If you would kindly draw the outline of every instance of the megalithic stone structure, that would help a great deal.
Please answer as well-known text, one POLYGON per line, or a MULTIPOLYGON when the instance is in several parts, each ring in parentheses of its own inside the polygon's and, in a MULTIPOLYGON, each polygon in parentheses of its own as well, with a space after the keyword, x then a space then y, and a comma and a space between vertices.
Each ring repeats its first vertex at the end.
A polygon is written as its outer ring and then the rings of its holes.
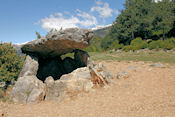
POLYGON ((40 39, 34 40, 30 42, 23 45, 21 49, 24 54, 26 54, 26 58, 22 69, 18 79, 12 91, 11 97, 12 101, 22 103, 35 103, 39 102, 43 100, 54 100, 59 101, 64 100, 65 97, 70 97, 74 94, 78 92, 91 90, 95 85, 103 86, 109 84, 111 84, 111 80, 113 77, 105 68, 102 64, 95 65, 86 51, 80 50, 89 46, 91 41, 93 37, 93 33, 91 30, 76 28, 71 28, 64 30, 51 32, 44 37, 40 39), (68 57, 63 59, 61 56, 68 53, 74 53, 74 58, 68 57))

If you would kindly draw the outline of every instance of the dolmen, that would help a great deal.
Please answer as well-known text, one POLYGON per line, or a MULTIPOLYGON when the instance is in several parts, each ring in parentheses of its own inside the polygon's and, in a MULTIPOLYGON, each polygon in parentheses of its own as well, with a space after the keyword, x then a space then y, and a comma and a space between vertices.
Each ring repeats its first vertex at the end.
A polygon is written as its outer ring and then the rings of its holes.
POLYGON ((87 52, 80 49, 87 48, 90 44, 90 42, 93 38, 93 33, 91 30, 76 28, 64 29, 66 30, 55 31, 51 32, 44 37, 34 40, 23 45, 21 48, 22 52, 27 55, 26 56, 23 66, 16 83, 12 90, 11 97, 12 101, 16 103, 37 103, 44 100, 57 101, 61 101, 65 99, 65 98, 69 98, 81 92, 86 92, 90 91, 97 86, 102 87, 106 85, 110 85, 112 83, 111 80, 113 77, 113 75, 107 71, 107 69, 101 63, 97 64, 94 64, 87 52), (71 57, 67 57, 64 55, 70 53, 75 54, 71 57))

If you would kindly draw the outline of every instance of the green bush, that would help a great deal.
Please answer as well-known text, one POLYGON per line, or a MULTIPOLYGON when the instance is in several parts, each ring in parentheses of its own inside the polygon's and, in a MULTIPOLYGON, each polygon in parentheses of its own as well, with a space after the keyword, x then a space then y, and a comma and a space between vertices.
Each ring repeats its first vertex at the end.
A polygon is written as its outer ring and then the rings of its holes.
POLYGON ((85 51, 90 52, 102 52, 103 50, 103 49, 94 45, 92 45, 84 49, 85 51))
POLYGON ((6 82, 6 84, 11 83, 13 81, 17 80, 17 78, 19 74, 23 64, 24 58, 24 57, 19 54, 12 46, 10 42, 10 44, 8 43, 1 43, 0 46, 0 82, 6 82))
POLYGON ((156 40, 158 41, 152 41, 151 44, 150 42, 148 47, 151 51, 153 49, 157 49, 162 48, 162 41, 160 40, 156 40))
POLYGON ((132 40, 130 45, 126 46, 124 46, 122 50, 127 51, 132 50, 133 51, 141 49, 144 49, 148 47, 148 43, 140 38, 135 38, 137 39, 132 40))
POLYGON ((88 52, 100 52, 104 50, 101 48, 101 44, 102 38, 97 36, 93 36, 95 37, 92 39, 90 43, 91 43, 90 46, 82 50, 84 50, 88 52))
POLYGON ((175 38, 172 38, 162 41, 161 48, 163 48, 169 50, 175 48, 175 38))
POLYGON ((124 45, 123 44, 119 44, 119 42, 120 41, 116 40, 110 45, 109 49, 114 49, 119 50, 117 49, 122 49, 124 45))
POLYGON ((128 46, 124 46, 122 49, 122 50, 127 52, 131 50, 133 50, 133 46, 129 45, 128 46))
POLYGON ((132 40, 130 45, 134 47, 131 48, 134 50, 144 49, 148 47, 148 43, 146 41, 142 40, 143 39, 139 37, 137 38, 133 40, 132 40))
POLYGON ((149 45, 149 49, 160 49, 160 48, 168 50, 175 48, 175 38, 171 38, 163 41, 162 40, 152 41, 149 45))

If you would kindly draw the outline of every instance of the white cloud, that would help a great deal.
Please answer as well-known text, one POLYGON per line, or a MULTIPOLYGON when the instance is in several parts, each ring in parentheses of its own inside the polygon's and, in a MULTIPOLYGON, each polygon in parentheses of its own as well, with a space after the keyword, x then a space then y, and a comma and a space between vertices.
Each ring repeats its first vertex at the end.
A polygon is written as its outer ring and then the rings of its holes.
POLYGON ((119 13, 118 10, 114 10, 111 8, 110 8, 108 3, 106 2, 96 1, 96 6, 94 6, 91 8, 91 12, 98 12, 100 17, 106 18, 114 16, 113 15, 113 13, 118 14, 119 13))
POLYGON ((58 16, 61 17, 63 16, 63 14, 59 12, 55 14, 58 16))
POLYGON ((108 3, 106 2, 96 1, 96 6, 94 6, 91 8, 90 8, 89 12, 84 12, 78 9, 76 10, 75 11, 76 14, 74 15, 72 15, 72 13, 66 11, 62 12, 55 13, 53 16, 53 14, 48 17, 44 18, 34 24, 41 24, 43 29, 47 29, 45 30, 49 31, 54 28, 58 30, 62 28, 64 29, 69 28, 79 27, 86 28, 92 28, 97 27, 106 23, 106 18, 113 16, 115 14, 119 14, 119 11, 114 9, 110 8, 108 3), (100 22, 104 22, 102 24, 98 24, 98 22, 97 18, 99 18, 99 20, 103 20, 100 22), (98 16, 93 15, 95 11, 96 12, 100 15, 98 16))
POLYGON ((83 27, 87 27, 85 28, 92 26, 96 26, 98 23, 96 19, 97 18, 85 12, 83 12, 79 10, 77 10, 77 16, 72 16, 68 18, 65 18, 63 14, 61 13, 57 13, 54 15, 50 15, 50 17, 47 17, 43 19, 41 19, 42 27, 43 28, 47 30, 48 31, 54 28, 54 29, 58 29, 58 30, 62 28, 64 29, 69 28, 79 27, 79 25, 83 27))
POLYGON ((54 29, 58 29, 58 30, 62 28, 64 29, 69 28, 77 27, 77 25, 76 25, 79 21, 79 19, 75 17, 72 17, 67 19, 61 16, 55 17, 57 16, 50 16, 49 18, 45 18, 41 20, 42 24, 42 28, 46 29, 48 31, 54 28, 54 29))
POLYGON ((152 0, 157 3, 158 2, 163 0, 152 0))
POLYGON ((93 26, 94 24, 94 26, 98 24, 96 17, 93 16, 85 12, 83 12, 78 9, 77 10, 77 16, 81 17, 82 18, 84 19, 80 21, 79 24, 86 27, 93 26))

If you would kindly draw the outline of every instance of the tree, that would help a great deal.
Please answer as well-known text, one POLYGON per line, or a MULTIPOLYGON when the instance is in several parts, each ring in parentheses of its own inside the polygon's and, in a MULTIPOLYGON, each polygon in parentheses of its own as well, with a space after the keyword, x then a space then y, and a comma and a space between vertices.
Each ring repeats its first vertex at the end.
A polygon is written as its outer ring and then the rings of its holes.
POLYGON ((37 33, 36 31, 37 39, 40 39, 41 37, 38 31, 37 33))
POLYGON ((166 35, 165 34, 169 32, 173 27, 174 19, 175 19, 174 15, 175 15, 173 12, 174 5, 175 5, 173 1, 166 0, 162 0, 162 2, 154 3, 155 8, 154 13, 155 11, 154 15, 153 28, 154 31, 159 32, 159 36, 161 34, 163 35, 162 39, 165 40, 166 36, 165 38, 166 35))
POLYGON ((83 50, 90 52, 94 52, 98 51, 99 52, 103 51, 101 47, 101 44, 102 38, 98 36, 94 36, 90 43, 91 43, 89 47, 88 47, 83 50))
POLYGON ((175 26, 175 1, 173 0, 163 0, 160 2, 154 2, 151 0, 126 0, 125 4, 124 5, 125 9, 122 10, 120 15, 117 17, 115 22, 114 22, 112 27, 109 33, 105 38, 103 42, 106 42, 103 44, 101 44, 105 47, 109 47, 113 41, 118 40, 119 44, 123 43, 125 45, 129 45, 131 41, 135 38, 140 37, 144 40, 152 38, 154 40, 156 40, 163 36, 163 41, 165 38, 167 34, 170 38, 174 33, 174 29, 173 22, 175 26))
POLYGON ((19 74, 23 64, 24 58, 24 56, 22 56, 13 48, 11 42, 10 44, 8 43, 0 43, 0 82, 6 82, 7 84, 12 82, 13 81, 17 80, 17 78, 19 74))
POLYGON ((152 27, 151 22, 152 24, 152 20, 151 13, 149 13, 153 10, 151 8, 152 4, 152 0, 126 0, 126 3, 123 5, 125 6, 125 10, 122 10, 120 15, 116 18, 116 21, 114 25, 111 30, 112 37, 120 41, 119 42, 119 43, 123 43, 126 45, 128 45, 131 41, 132 40, 136 38, 134 37, 141 37, 144 39, 148 38, 150 35, 150 30, 152 27))

